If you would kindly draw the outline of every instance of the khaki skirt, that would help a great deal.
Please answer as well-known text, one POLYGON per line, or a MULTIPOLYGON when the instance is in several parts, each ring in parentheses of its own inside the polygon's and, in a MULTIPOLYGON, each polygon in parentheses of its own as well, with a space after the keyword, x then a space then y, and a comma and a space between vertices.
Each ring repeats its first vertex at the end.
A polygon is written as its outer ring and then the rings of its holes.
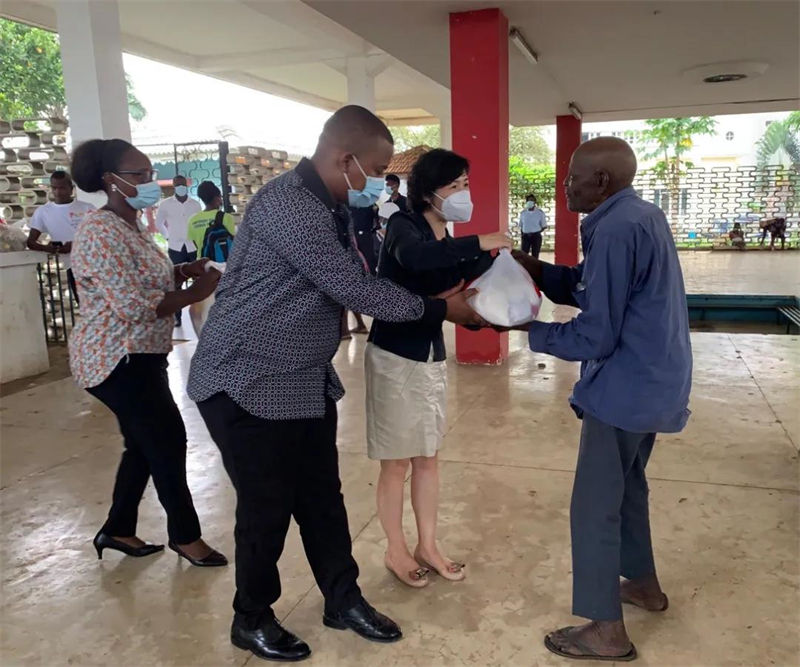
POLYGON ((370 459, 387 460, 434 456, 440 448, 445 431, 446 420, 447 375, 446 362, 419 362, 401 357, 369 343, 365 355, 367 433, 368 455, 370 459))

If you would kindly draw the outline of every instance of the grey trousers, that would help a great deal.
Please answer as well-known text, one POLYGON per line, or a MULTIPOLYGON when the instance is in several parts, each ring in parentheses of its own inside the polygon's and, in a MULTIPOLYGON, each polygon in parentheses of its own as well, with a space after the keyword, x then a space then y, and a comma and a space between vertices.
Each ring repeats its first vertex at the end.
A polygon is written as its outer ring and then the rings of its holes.
POLYGON ((588 415, 584 415, 577 466, 570 509, 573 569, 573 614, 593 620, 613 621, 622 619, 620 592, 620 576, 629 579, 655 573, 649 521, 648 490, 645 469, 655 441, 655 433, 632 433, 608 425, 588 415))

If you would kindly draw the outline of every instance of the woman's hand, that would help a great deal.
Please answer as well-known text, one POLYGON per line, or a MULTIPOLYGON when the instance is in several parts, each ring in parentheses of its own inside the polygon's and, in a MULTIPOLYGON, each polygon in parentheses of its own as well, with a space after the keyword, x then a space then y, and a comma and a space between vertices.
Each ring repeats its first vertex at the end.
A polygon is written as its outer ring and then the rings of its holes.
POLYGON ((190 293, 192 298, 191 304, 204 300, 213 294, 217 286, 222 275, 220 272, 213 268, 207 271, 203 270, 201 275, 197 276, 190 288, 186 291, 190 293))
POLYGON ((486 252, 494 250, 505 249, 512 249, 513 245, 512 239, 506 234, 501 232, 486 234, 478 236, 481 250, 486 252))

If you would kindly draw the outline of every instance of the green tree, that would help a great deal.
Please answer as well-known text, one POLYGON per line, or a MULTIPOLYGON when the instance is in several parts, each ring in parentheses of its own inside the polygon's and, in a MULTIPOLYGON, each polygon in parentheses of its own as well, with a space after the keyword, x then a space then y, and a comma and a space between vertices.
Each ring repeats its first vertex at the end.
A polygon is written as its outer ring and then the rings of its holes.
MULTIPOLYGON (((539 127, 515 127, 511 126, 509 132, 509 157, 516 157, 529 164, 551 164, 553 156, 539 127)), ((401 152, 420 145, 426 145, 432 148, 441 147, 440 129, 439 125, 427 125, 423 126, 394 126, 390 128, 395 141, 395 151, 401 152)))
POLYGON ((647 159, 660 158, 652 170, 653 176, 664 184, 670 193, 669 202, 671 211, 666 211, 676 222, 680 207, 680 184, 686 168, 690 168, 692 164, 683 158, 692 149, 695 136, 712 135, 716 132, 716 121, 709 117, 680 118, 651 119, 646 121, 647 128, 640 133, 640 139, 644 153, 643 157, 647 159))
POLYGON ((800 112, 793 112, 785 120, 770 122, 756 146, 758 168, 762 169, 769 165, 779 165, 784 167, 800 163, 800 119, 800 112))
POLYGON ((515 127, 511 126, 509 134, 509 158, 516 158, 528 164, 543 165, 550 165, 553 161, 553 155, 543 135, 541 127, 515 127))
MULTIPOLYGON (((58 39, 54 33, 6 19, 0 19, 0 107, 0 117, 8 119, 44 115, 66 117, 66 105, 60 49, 58 39)), ((145 118, 146 110, 134 93, 132 83, 126 74, 127 96, 130 116, 136 121, 145 118)))
POLYGON ((556 185, 555 167, 551 164, 544 164, 534 165, 518 156, 510 156, 509 161, 509 214, 512 225, 516 224, 516 221, 528 194, 535 194, 540 205, 550 204, 555 199, 556 185))
POLYGON ((440 132, 440 127, 437 123, 432 125, 412 126, 392 126, 390 130, 394 138, 395 144, 395 152, 402 152, 421 145, 425 145, 433 148, 437 148, 441 146, 440 132))

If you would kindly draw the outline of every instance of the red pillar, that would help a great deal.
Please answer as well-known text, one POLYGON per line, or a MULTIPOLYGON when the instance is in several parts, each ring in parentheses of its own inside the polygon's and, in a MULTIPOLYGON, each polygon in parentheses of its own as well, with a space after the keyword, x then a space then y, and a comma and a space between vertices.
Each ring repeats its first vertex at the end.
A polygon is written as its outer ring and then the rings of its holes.
MULTIPOLYGON (((470 160, 470 181, 474 210, 471 223, 454 225, 456 237, 508 230, 508 20, 498 8, 450 14, 450 53, 453 150, 470 160)), ((480 364, 500 364, 508 357, 508 335, 488 330, 474 332, 458 327, 456 333, 456 356, 459 363, 480 364)))
POLYGON ((573 153, 581 143, 581 121, 570 115, 557 116, 556 174, 555 251, 555 264, 577 265, 579 255, 579 224, 578 213, 574 213, 568 210, 563 184, 568 174, 570 160, 573 153))

